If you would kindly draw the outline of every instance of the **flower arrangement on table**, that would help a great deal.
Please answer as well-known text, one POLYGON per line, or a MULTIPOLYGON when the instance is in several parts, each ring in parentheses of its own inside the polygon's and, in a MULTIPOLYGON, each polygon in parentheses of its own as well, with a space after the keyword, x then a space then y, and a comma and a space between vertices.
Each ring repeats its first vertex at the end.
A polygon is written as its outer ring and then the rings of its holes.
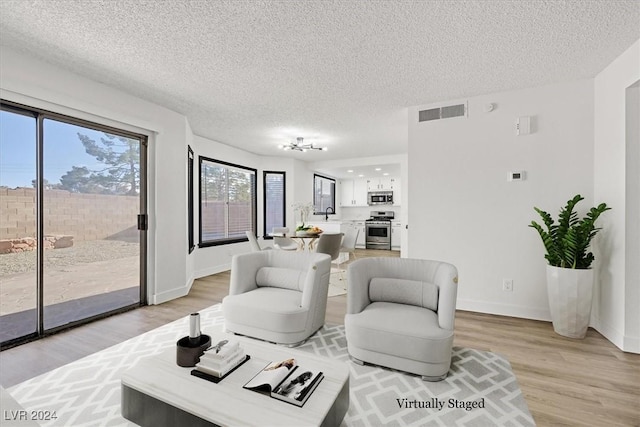
POLYGON ((305 223, 310 213, 314 212, 314 205, 309 202, 297 202, 292 204, 295 213, 300 213, 300 224, 296 228, 296 232, 300 232, 312 234, 318 234, 322 232, 321 228, 306 225, 305 223))

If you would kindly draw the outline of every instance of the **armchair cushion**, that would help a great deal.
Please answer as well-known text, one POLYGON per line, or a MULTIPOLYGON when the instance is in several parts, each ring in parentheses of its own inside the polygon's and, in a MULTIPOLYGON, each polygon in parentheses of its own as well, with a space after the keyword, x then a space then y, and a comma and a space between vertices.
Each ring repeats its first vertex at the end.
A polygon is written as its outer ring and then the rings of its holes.
POLYGON ((387 302, 374 302, 357 315, 349 316, 345 319, 347 331, 359 331, 355 333, 347 333, 348 344, 369 351, 417 361, 423 361, 427 360, 431 363, 441 363, 449 361, 451 357, 451 347, 447 345, 442 345, 442 341, 451 343, 454 335, 453 331, 443 329, 438 327, 437 314, 430 310, 415 306, 410 306, 387 302))
POLYGON ((438 304, 438 287, 434 284, 422 281, 411 280, 392 278, 372 278, 369 287, 369 297, 372 302, 388 302, 412 305, 429 309, 437 312, 438 304))
POLYGON ((225 316, 227 321, 234 324, 263 325, 285 334, 300 332, 304 331, 309 309, 301 307, 302 292, 293 292, 283 289, 271 287, 261 287, 254 291, 243 294, 241 298, 231 298, 225 301, 225 316))
POLYGON ((256 283, 258 287, 273 287, 301 291, 303 290, 306 278, 306 275, 304 271, 287 268, 271 267, 261 267, 258 271, 256 277, 256 283))

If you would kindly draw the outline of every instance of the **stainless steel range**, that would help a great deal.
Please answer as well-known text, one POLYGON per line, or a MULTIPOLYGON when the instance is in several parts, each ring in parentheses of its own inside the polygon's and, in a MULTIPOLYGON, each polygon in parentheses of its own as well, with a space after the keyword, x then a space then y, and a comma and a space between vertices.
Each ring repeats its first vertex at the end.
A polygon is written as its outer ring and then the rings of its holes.
POLYGON ((391 222, 394 218, 396 214, 392 211, 370 211, 370 219, 365 221, 366 238, 365 243, 365 247, 368 249, 376 249, 391 250, 391 222))

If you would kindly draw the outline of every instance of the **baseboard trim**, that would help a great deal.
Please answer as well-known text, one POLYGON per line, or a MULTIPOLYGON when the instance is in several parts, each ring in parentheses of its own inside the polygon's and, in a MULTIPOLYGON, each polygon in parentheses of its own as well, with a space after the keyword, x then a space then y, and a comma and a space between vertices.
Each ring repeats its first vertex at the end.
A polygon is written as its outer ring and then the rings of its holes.
POLYGON ((623 351, 638 354, 640 354, 640 337, 632 337, 625 334, 624 341, 623 351))
POLYGON ((190 277, 184 286, 157 294, 152 296, 148 304, 157 305, 178 298, 188 295, 193 284, 196 279, 230 270, 230 264, 226 264, 205 269, 199 270, 190 277))
POLYGON ((458 299, 456 308, 460 310, 513 317, 546 321, 551 321, 550 313, 548 309, 539 309, 528 307, 473 300, 458 299))
POLYGON ((592 327, 595 329, 622 351, 633 353, 640 354, 640 337, 633 337, 625 334, 601 319, 595 316, 592 316, 592 327))
POLYGON ((187 283, 183 287, 167 291, 154 295, 150 304, 155 305, 161 304, 168 301, 185 296, 188 294, 192 284, 187 283))
POLYGON ((229 271, 231 269, 231 265, 230 263, 228 264, 224 264, 203 269, 197 270, 194 274, 194 278, 196 279, 204 277, 211 275, 220 273, 225 271, 229 271))

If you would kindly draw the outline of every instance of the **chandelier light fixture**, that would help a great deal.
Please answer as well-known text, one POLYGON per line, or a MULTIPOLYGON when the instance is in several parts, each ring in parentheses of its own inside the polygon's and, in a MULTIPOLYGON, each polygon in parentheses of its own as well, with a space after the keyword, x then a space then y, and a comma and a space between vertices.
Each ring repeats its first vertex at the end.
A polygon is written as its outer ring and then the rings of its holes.
POLYGON ((279 148, 284 149, 282 150, 288 151, 288 150, 305 152, 311 150, 327 151, 327 147, 316 147, 311 143, 304 143, 302 137, 298 137, 295 142, 287 144, 280 145, 279 148))

